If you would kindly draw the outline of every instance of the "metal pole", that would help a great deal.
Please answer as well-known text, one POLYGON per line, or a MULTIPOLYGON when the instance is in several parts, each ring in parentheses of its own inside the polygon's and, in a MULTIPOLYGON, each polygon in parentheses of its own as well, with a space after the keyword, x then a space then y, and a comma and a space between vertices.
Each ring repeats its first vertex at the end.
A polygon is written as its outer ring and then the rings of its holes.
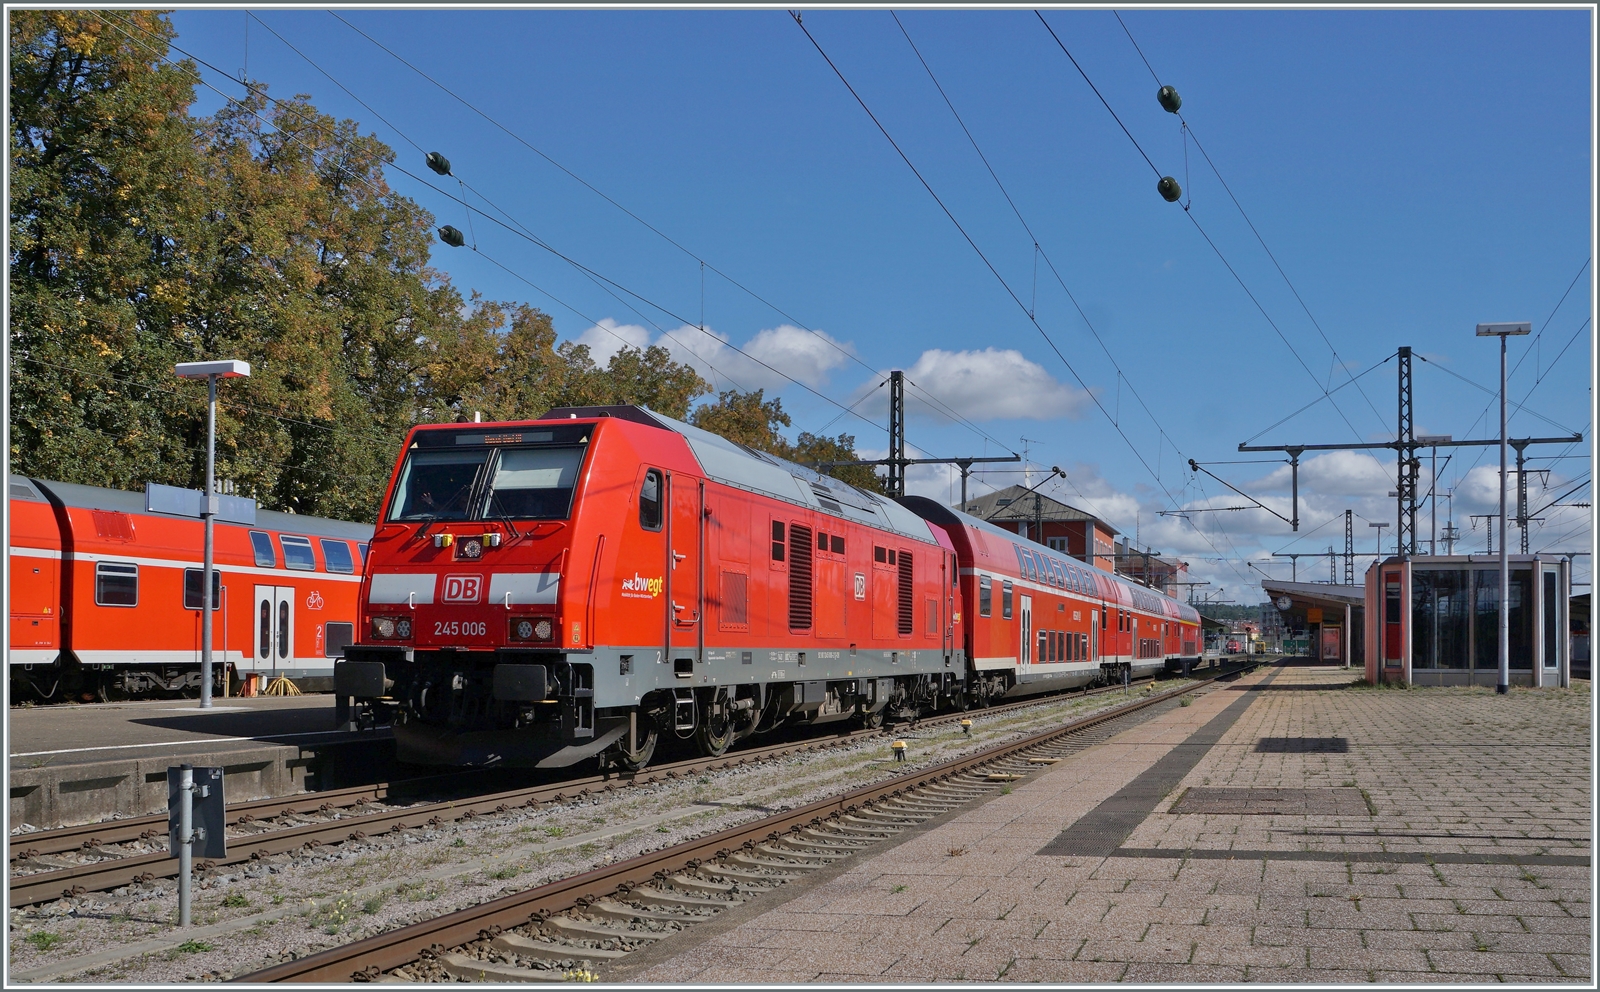
POLYGON ((201 604, 202 623, 200 708, 212 708, 212 645, 213 629, 212 588, 214 569, 214 519, 217 500, 215 495, 214 460, 217 378, 214 373, 207 377, 209 390, 205 485, 202 513, 204 521, 204 541, 201 604))
POLYGON ((1509 604, 1508 600, 1509 568, 1506 539, 1507 503, 1506 492, 1508 447, 1507 438, 1506 387, 1506 334, 1500 334, 1501 345, 1500 420, 1500 477, 1499 524, 1500 536, 1499 633, 1499 664, 1497 694, 1507 694, 1509 689, 1509 604))
POLYGON ((1431 514, 1429 555, 1436 555, 1437 525, 1436 489, 1437 483, 1437 445, 1432 447, 1430 475, 1430 508, 1431 514))
POLYGON ((178 854, 179 860, 179 927, 189 927, 191 922, 193 817, 193 769, 190 764, 180 765, 178 854))

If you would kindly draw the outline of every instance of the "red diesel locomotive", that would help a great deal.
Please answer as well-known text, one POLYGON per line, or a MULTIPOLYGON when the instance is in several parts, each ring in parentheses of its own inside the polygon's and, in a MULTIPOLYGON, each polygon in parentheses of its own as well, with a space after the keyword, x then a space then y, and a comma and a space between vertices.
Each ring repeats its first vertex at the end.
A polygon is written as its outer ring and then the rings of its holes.
POLYGON ((716 756, 740 738, 781 726, 855 720, 870 726, 895 716, 1077 686, 1198 654, 1198 617, 1187 608, 925 499, 890 500, 639 407, 557 408, 536 421, 414 427, 394 470, 362 583, 358 640, 334 668, 342 720, 392 721, 400 760, 419 764, 563 767, 598 755, 602 763, 642 768, 665 733, 693 740, 703 753, 716 756))
MULTIPOLYGON (((199 519, 147 511, 143 494, 12 476, 9 493, 10 524, 9 565, 10 621, 8 661, 12 698, 119 698, 149 695, 197 694, 200 684, 203 524, 199 519)), ((256 527, 217 522, 214 536, 213 647, 218 690, 228 675, 286 676, 311 688, 331 685, 333 661, 353 639, 357 597, 371 525, 258 510, 256 527)))

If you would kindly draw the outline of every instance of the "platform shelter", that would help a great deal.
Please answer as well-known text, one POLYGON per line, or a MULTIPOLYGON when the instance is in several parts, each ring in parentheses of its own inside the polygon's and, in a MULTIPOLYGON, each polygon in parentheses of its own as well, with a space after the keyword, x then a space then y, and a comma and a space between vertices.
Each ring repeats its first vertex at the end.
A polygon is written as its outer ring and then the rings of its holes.
POLYGON ((1285 628, 1293 638, 1307 637, 1311 658, 1347 667, 1363 665, 1365 599, 1362 587, 1327 583, 1289 582, 1267 579, 1262 581, 1262 588, 1282 615, 1285 628))
MULTIPOLYGON (((1365 605, 1371 618, 1366 635, 1367 678, 1421 685, 1496 685, 1498 681, 1499 608, 1500 576, 1498 555, 1392 557, 1374 564, 1365 577, 1365 605)), ((1570 559, 1545 555, 1513 555, 1509 557, 1509 684, 1527 686, 1568 686, 1570 679, 1569 634, 1570 559)))

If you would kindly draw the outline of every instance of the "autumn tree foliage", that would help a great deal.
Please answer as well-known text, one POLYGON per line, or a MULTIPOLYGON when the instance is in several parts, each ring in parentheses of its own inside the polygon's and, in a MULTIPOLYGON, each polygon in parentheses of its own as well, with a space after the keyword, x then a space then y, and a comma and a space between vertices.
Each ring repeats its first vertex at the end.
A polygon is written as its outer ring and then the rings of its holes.
MULTIPOLYGON (((373 518, 399 441, 416 422, 535 417, 551 406, 638 403, 682 419, 709 385, 662 348, 622 349, 600 368, 584 346, 559 341, 549 316, 528 305, 462 294, 430 261, 435 222, 429 211, 389 188, 383 172, 394 153, 355 123, 321 114, 307 96, 270 100, 264 83, 209 116, 193 116, 195 66, 167 59, 173 27, 156 11, 11 10, 10 15, 10 467, 14 473, 135 490, 148 480, 197 488, 203 481, 205 388, 173 379, 176 362, 227 357, 251 361, 252 377, 228 383, 218 407, 218 475, 270 508, 354 519, 373 518)), ((802 446, 852 444, 802 435, 802 446)), ((758 446, 775 451, 788 442, 775 434, 758 446)), ((711 409, 750 402, 725 395, 711 409)), ((774 399, 775 422, 790 423, 774 399)))

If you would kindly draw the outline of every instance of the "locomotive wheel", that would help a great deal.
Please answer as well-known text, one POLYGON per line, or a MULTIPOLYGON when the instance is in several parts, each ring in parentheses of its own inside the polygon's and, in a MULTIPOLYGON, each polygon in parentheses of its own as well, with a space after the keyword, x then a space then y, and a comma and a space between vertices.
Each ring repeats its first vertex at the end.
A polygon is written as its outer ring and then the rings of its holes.
POLYGON ((117 678, 115 674, 108 673, 100 675, 96 687, 96 698, 103 703, 122 701, 128 698, 128 694, 117 685, 117 678))
POLYGON ((630 772, 637 772, 643 769, 652 759, 660 738, 658 726, 655 720, 649 715, 641 712, 639 716, 639 737, 633 741, 628 741, 626 731, 622 744, 613 755, 614 765, 630 772))
POLYGON ((727 710, 731 702, 725 692, 720 691, 713 705, 705 708, 702 715, 702 720, 697 724, 694 736, 700 752, 707 757, 718 757, 725 753, 735 737, 732 716, 727 710))
POLYGON ((858 717, 858 721, 864 729, 877 729, 883 726, 887 707, 882 707, 875 711, 864 711, 858 717))

